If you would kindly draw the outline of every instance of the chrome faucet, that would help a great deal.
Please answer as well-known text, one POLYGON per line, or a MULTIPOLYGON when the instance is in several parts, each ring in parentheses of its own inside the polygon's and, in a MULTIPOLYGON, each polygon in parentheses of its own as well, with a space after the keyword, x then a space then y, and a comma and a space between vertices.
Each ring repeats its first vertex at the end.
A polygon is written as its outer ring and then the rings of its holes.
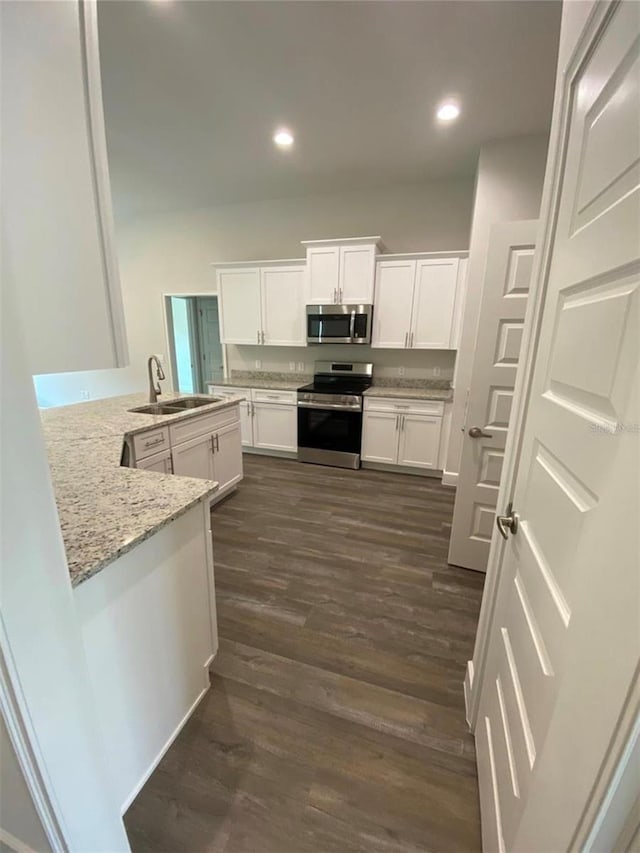
POLYGON ((163 392, 158 382, 165 379, 165 375, 163 371, 162 366, 157 356, 151 355, 148 360, 149 395, 149 404, 156 404, 158 396, 163 392), (152 368, 154 361, 156 366, 156 375, 158 383, 157 386, 154 381, 152 373, 152 368))

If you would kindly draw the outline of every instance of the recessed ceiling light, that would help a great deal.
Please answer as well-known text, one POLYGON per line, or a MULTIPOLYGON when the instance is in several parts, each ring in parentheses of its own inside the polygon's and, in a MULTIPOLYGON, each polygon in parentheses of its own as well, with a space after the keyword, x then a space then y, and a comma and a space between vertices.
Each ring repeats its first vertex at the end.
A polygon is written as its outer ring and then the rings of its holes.
POLYGON ((460 115, 460 108, 457 103, 450 101, 446 101, 439 106, 437 112, 437 118, 443 122, 449 122, 454 120, 460 115))
POLYGON ((291 146, 294 142, 294 138, 290 131, 284 128, 280 129, 274 134, 273 139, 276 145, 282 148, 287 148, 291 146))

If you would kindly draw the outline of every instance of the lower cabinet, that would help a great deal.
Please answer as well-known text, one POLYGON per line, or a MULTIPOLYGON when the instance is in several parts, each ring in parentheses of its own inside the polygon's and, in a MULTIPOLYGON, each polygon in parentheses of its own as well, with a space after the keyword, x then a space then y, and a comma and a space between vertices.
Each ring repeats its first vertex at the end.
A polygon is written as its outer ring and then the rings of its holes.
POLYGON ((242 479, 243 475, 242 447, 241 438, 241 427, 239 421, 218 430, 214 436, 215 449, 212 456, 213 460, 213 479, 219 482, 219 491, 230 489, 242 479))
POLYGON ((205 434, 184 442, 172 448, 173 464, 173 473, 177 475, 198 478, 213 479, 213 458, 215 450, 214 434, 205 434))
POLYGON ((139 460, 136 466, 139 469, 154 471, 165 474, 172 474, 172 468, 171 451, 168 449, 139 460))
POLYGON ((366 400, 363 420, 362 461, 426 469, 438 469, 439 451, 442 428, 443 404, 437 401, 405 400, 386 398, 366 400))
POLYGON ((297 451, 297 406, 287 404, 256 402, 253 406, 253 446, 257 448, 285 451, 297 451))

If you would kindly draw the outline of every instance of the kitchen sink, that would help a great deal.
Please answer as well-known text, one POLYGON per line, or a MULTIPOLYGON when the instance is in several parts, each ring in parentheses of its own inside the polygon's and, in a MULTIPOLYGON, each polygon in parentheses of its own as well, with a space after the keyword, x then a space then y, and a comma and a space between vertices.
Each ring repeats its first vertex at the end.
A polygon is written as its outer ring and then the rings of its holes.
POLYGON ((196 408, 218 402, 222 401, 222 397, 208 396, 204 397, 194 396, 193 397, 177 398, 167 402, 167 405, 177 409, 183 410, 196 408))
POLYGON ((131 409, 129 412, 134 413, 140 413, 156 415, 163 415, 176 414, 184 409, 165 404, 150 404, 148 405, 142 406, 131 409))

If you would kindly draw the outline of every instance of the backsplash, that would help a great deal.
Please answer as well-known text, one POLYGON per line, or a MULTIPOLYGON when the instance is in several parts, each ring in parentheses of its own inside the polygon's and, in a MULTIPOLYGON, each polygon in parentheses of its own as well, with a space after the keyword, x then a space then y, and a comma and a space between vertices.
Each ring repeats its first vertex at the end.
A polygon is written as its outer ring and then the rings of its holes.
POLYGON ((255 371, 306 375, 313 374, 315 361, 347 361, 370 362, 374 363, 374 376, 377 381, 384 378, 396 380, 393 384, 398 384, 398 380, 440 379, 450 383, 454 375, 456 352, 451 350, 402 350, 380 349, 356 345, 328 345, 291 348, 287 347, 243 346, 227 345, 228 371, 255 371))

